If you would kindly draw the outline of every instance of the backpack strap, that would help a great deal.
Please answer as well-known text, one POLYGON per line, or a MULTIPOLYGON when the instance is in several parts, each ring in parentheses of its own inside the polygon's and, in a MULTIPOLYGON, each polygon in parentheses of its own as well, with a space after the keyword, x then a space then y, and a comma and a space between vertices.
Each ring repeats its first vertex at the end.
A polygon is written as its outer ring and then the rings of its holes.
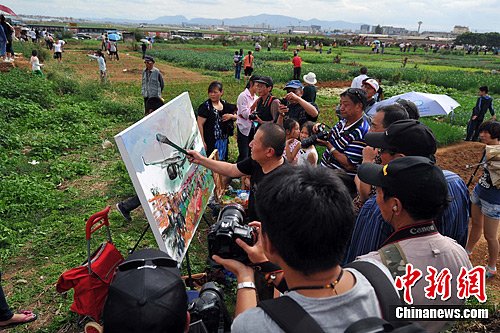
POLYGON ((301 333, 305 332, 312 333, 325 333, 319 325, 312 317, 309 313, 304 310, 298 303, 288 296, 283 296, 278 298, 263 301, 259 302, 257 306, 263 309, 263 311, 286 333, 301 333))
POLYGON ((401 305, 402 303, 398 294, 394 288, 393 283, 378 266, 370 262, 364 261, 354 261, 343 267, 346 268, 352 268, 363 274, 370 283, 374 289, 379 303, 383 318, 389 321, 394 320, 395 315, 390 306, 401 305))

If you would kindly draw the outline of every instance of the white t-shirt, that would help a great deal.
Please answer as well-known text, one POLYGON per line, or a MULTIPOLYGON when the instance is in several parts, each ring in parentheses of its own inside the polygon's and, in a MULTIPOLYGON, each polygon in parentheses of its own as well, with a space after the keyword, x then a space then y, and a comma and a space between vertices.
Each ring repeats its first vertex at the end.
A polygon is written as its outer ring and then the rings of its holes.
POLYGON ((362 81, 367 78, 368 78, 368 76, 364 74, 361 74, 353 79, 351 84, 351 88, 362 88, 362 81))
POLYGON ((30 62, 32 66, 32 71, 36 71, 41 69, 40 62, 39 63, 39 58, 37 56, 33 56, 30 58, 30 62))
POLYGON ((311 154, 315 156, 316 161, 318 161, 318 154, 316 149, 314 145, 304 149, 302 147, 299 151, 297 155, 298 155, 298 161, 297 165, 301 166, 302 165, 310 165, 310 163, 308 159, 311 154))
POLYGON ((62 52, 62 48, 65 43, 63 40, 59 40, 59 42, 54 44, 54 52, 62 52))

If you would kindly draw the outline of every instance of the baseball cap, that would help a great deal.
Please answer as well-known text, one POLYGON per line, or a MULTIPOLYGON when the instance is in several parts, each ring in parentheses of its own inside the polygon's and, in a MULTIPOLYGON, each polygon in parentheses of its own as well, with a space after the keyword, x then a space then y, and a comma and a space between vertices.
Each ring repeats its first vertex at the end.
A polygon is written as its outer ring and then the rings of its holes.
POLYGON ((302 83, 298 80, 291 80, 285 85, 284 90, 289 89, 287 88, 294 89, 303 88, 303 87, 302 83))
POLYGON ((154 57, 147 55, 144 57, 144 61, 147 62, 151 62, 155 63, 155 61, 154 57))
POLYGON ((264 84, 269 87, 273 87, 274 86, 272 78, 269 76, 260 76, 255 82, 263 83, 264 84))
POLYGON ((143 249, 133 253, 120 265, 113 281, 110 286, 103 313, 103 321, 106 332, 118 332, 122 333, 133 332, 182 332, 186 322, 187 302, 187 296, 185 286, 181 278, 177 263, 164 252, 154 249, 143 249))
POLYGON ((435 136, 430 129, 418 121, 411 119, 399 120, 393 123, 387 128, 385 132, 370 132, 365 135, 366 144, 372 147, 385 149, 396 153, 400 153, 409 156, 420 156, 429 157, 435 154, 437 149, 435 136))
POLYGON ((260 76, 256 75, 252 75, 249 79, 249 81, 255 82, 256 81, 260 79, 260 76))
POLYGON ((366 78, 368 79, 363 80, 362 84, 365 85, 367 85, 371 87, 377 92, 379 88, 379 84, 378 83, 375 79, 370 78, 366 78))
POLYGON ((442 170, 438 167, 428 158, 419 156, 406 156, 401 158, 395 159, 385 165, 380 165, 372 163, 361 164, 358 169, 358 177, 364 182, 379 187, 383 188, 394 196, 406 202, 411 201, 430 208, 439 206, 446 200, 448 193, 447 184, 442 170))

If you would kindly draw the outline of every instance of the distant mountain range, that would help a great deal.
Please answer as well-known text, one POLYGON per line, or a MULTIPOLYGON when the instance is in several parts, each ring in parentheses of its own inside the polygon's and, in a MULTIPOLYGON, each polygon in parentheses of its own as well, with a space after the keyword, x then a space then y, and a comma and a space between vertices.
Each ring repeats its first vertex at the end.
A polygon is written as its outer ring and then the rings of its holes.
POLYGON ((355 23, 338 20, 334 21, 328 21, 315 19, 305 20, 282 15, 276 15, 263 14, 254 16, 247 16, 236 18, 213 19, 205 18, 198 18, 188 19, 184 16, 180 15, 172 16, 164 16, 148 21, 140 20, 118 19, 104 18, 98 20, 101 21, 116 23, 126 23, 139 24, 143 23, 150 24, 180 25, 184 24, 193 25, 218 26, 246 26, 253 27, 258 26, 274 28, 293 26, 296 30, 300 30, 300 26, 307 26, 316 25, 321 26, 322 30, 331 30, 340 29, 359 30, 362 23, 355 23))

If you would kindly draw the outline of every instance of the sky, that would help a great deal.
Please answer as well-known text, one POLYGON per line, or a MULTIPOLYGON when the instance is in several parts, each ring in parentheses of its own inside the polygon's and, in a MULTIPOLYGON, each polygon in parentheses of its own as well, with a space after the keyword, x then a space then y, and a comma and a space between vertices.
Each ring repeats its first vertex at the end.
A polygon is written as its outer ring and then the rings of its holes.
POLYGON ((305 20, 314 18, 324 20, 340 20, 356 23, 364 23, 372 25, 389 25, 406 28, 410 30, 417 30, 417 22, 422 21, 421 31, 451 31, 455 25, 468 26, 472 32, 500 31, 500 23, 497 18, 500 13, 500 0, 376 0, 372 1, 360 0, 238 0, 76 0, 0 0, 0 4, 6 5, 19 14, 57 16, 83 18, 122 18, 148 20, 163 16, 183 15, 189 19, 199 17, 220 19, 263 14, 276 14, 290 16, 305 20))

